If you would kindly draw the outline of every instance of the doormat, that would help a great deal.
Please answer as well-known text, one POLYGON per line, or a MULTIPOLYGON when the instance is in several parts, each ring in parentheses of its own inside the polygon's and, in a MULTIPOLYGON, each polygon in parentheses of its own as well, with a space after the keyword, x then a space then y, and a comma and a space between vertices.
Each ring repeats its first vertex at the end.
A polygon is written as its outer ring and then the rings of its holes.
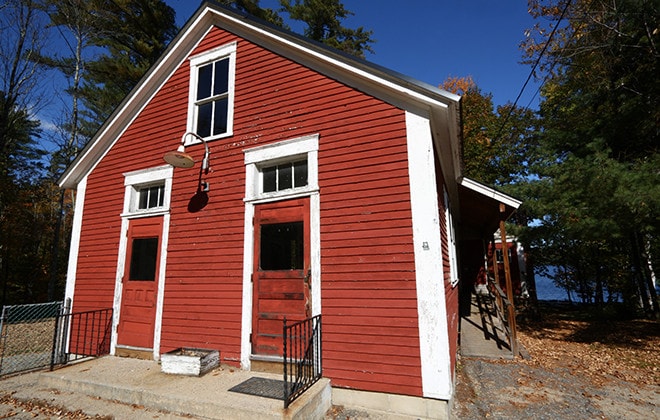
POLYGON ((264 378, 253 377, 229 389, 229 391, 234 392, 263 397, 280 400, 284 400, 284 381, 264 378))

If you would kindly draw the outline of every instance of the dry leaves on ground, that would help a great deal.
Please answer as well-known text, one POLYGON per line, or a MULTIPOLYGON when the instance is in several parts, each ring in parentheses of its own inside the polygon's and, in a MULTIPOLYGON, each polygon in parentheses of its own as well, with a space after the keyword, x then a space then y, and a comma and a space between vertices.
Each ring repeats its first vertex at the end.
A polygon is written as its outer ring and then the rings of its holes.
POLYGON ((567 368, 570 373, 583 375, 599 386, 608 382, 612 377, 640 385, 660 385, 660 322, 642 319, 626 320, 613 320, 604 315, 600 318, 592 313, 587 316, 581 310, 563 306, 542 305, 538 316, 528 318, 519 324, 519 340, 532 357, 522 363, 550 368, 567 368))

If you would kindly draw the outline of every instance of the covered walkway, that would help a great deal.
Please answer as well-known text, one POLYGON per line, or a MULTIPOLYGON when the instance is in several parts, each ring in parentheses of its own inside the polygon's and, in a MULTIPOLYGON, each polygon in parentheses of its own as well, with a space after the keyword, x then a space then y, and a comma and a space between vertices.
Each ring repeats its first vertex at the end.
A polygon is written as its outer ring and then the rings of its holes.
POLYGON ((483 296, 472 293, 471 297, 470 310, 469 315, 462 316, 460 322, 460 355, 468 357, 477 357, 493 359, 513 359, 513 354, 509 345, 502 325, 496 314, 493 299, 488 296, 483 296))

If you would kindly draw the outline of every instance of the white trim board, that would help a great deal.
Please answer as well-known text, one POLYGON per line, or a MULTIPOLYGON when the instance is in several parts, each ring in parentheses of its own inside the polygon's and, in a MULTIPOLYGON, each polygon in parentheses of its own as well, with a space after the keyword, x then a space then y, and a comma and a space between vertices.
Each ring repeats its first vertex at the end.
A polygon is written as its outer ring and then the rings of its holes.
POLYGON ((449 400, 452 395, 452 378, 444 281, 442 260, 441 223, 438 204, 433 146, 429 119, 406 111, 407 145, 415 262, 419 340, 422 380, 422 391, 423 397, 449 400))

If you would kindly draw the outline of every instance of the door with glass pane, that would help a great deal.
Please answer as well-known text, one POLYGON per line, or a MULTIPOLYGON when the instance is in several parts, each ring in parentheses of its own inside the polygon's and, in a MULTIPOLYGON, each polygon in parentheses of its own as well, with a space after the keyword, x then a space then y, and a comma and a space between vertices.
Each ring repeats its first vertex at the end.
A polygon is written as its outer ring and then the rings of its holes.
POLYGON ((153 347, 153 341, 156 311, 156 305, 162 226, 162 217, 149 217, 129 221, 125 267, 123 279, 122 298, 117 341, 117 345, 149 349, 153 347))
POLYGON ((253 310, 252 353, 256 355, 282 356, 282 329, 284 316, 290 322, 299 321, 311 316, 310 286, 309 227, 309 199, 306 198, 259 205, 255 207, 254 230, 255 239, 253 281, 253 310))

